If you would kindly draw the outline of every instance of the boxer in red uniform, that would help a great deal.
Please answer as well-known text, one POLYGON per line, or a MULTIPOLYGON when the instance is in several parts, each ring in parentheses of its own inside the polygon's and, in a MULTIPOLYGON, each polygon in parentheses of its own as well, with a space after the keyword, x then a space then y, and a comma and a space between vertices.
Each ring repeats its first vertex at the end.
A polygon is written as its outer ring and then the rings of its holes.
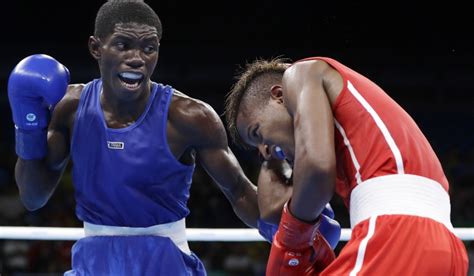
MULTIPOLYGON (((464 245, 453 233, 450 215, 449 185, 437 156, 412 118, 374 82, 331 58, 313 57, 290 64, 277 60, 259 60, 248 65, 226 99, 226 114, 229 130, 235 141, 258 148, 265 159, 286 159, 293 167, 293 190, 283 211, 279 228, 274 238, 267 266, 267 275, 467 275, 468 259, 464 245), (352 237, 334 261, 324 241, 318 246, 314 240, 323 208, 333 196, 334 191, 342 197, 350 212, 352 237)), ((279 189, 277 178, 273 178, 275 189, 279 189)))

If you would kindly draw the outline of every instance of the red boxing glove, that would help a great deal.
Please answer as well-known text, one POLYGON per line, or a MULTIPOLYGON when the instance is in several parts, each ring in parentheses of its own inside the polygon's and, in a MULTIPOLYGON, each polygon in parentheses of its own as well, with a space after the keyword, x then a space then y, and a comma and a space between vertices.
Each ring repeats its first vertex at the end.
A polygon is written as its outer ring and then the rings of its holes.
POLYGON ((317 275, 335 259, 335 255, 329 244, 319 232, 318 229, 320 223, 320 219, 314 224, 303 222, 293 216, 288 209, 288 204, 285 204, 278 230, 273 241, 269 258, 266 269, 266 276, 275 276, 282 275, 286 276, 317 275))

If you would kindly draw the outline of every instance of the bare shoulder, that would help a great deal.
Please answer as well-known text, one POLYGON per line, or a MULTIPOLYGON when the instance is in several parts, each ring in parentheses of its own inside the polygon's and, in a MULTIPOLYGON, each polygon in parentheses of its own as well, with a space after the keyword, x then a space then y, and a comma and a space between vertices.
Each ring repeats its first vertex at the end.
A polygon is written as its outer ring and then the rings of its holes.
POLYGON ((296 62, 289 67, 285 72, 283 78, 283 82, 288 84, 292 84, 296 81, 304 81, 307 77, 316 78, 322 78, 326 72, 332 68, 328 63, 322 60, 306 60, 304 61, 296 62))
POLYGON ((227 142, 227 138, 224 126, 219 116, 211 106, 203 101, 191 97, 179 91, 175 90, 174 91, 168 114, 168 118, 169 122, 183 133, 200 140, 197 143, 202 143, 205 141, 213 141, 225 139, 226 144, 227 142))
POLYGON ((68 97, 72 99, 76 99, 79 100, 83 89, 84 89, 85 85, 85 84, 80 83, 78 84, 71 84, 69 85, 66 93, 66 97, 68 97))
POLYGON ((68 86, 68 87, 65 95, 55 107, 53 112, 52 121, 52 125, 64 127, 68 127, 72 125, 77 108, 79 104, 80 98, 82 91, 85 86, 84 84, 72 84, 68 86))
POLYGON ((326 93, 331 103, 333 103, 342 89, 343 85, 343 79, 339 72, 326 62, 322 60, 308 60, 295 63, 286 70, 283 77, 282 84, 290 108, 294 109, 296 101, 302 91, 321 91, 326 93))
POLYGON ((170 106, 169 111, 169 119, 175 121, 180 121, 187 124, 184 124, 192 128, 196 125, 200 126, 200 128, 211 127, 215 124, 222 124, 222 123, 218 115, 212 107, 208 104, 203 101, 193 98, 179 91, 175 90, 173 96, 170 106))
POLYGON ((75 103, 77 105, 80 99, 81 94, 83 89, 86 86, 83 84, 70 84, 68 87, 66 92, 64 96, 61 100, 57 105, 56 107, 64 107, 75 103))

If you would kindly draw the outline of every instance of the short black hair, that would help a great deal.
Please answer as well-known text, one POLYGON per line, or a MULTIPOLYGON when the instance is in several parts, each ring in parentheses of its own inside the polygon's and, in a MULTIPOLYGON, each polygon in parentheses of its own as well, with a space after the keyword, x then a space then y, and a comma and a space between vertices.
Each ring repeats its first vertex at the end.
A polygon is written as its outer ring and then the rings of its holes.
POLYGON ((271 60, 258 59, 251 63, 248 63, 242 71, 236 76, 237 82, 232 86, 231 91, 227 94, 225 104, 225 109, 224 113, 226 118, 228 130, 234 143, 243 148, 248 148, 240 136, 238 132, 236 123, 239 112, 249 112, 247 104, 251 103, 254 105, 262 105, 269 101, 270 97, 269 91, 274 83, 280 83, 284 73, 288 66, 289 59, 279 58, 269 59, 271 60))
POLYGON ((142 0, 109 0, 101 6, 96 16, 95 23, 94 36, 101 38, 104 38, 113 33, 116 26, 116 24, 127 23, 133 23, 142 24, 155 27, 158 33, 158 37, 161 41, 162 35, 162 27, 161 22, 158 16, 152 8, 142 0))

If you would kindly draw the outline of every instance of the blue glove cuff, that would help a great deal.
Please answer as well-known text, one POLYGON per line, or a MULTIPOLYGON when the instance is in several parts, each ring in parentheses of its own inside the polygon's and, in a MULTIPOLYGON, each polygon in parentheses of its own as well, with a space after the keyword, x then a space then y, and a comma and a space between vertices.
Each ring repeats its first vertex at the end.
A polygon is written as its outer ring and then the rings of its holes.
POLYGON ((269 242, 270 243, 272 243, 274 235, 275 235, 277 230, 278 230, 278 225, 269 223, 266 222, 261 219, 257 219, 257 224, 259 232, 260 235, 265 238, 265 240, 269 242))
POLYGON ((15 147, 17 155, 21 158, 25 160, 40 159, 46 157, 47 153, 47 129, 26 130, 20 129, 15 125, 15 135, 16 145, 15 147))

